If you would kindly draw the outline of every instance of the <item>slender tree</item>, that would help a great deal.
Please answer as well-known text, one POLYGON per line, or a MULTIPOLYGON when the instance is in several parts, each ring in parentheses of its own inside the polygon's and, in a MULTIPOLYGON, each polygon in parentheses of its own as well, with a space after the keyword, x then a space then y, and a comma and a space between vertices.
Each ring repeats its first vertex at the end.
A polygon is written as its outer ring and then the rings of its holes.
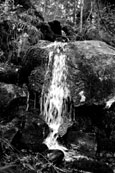
POLYGON ((77 4, 76 0, 74 0, 74 8, 73 12, 74 10, 73 15, 73 22, 75 26, 76 24, 76 10, 77 6, 76 8, 77 4))
POLYGON ((82 32, 83 24, 83 12, 84 4, 84 0, 81 0, 80 7, 80 32, 82 32))

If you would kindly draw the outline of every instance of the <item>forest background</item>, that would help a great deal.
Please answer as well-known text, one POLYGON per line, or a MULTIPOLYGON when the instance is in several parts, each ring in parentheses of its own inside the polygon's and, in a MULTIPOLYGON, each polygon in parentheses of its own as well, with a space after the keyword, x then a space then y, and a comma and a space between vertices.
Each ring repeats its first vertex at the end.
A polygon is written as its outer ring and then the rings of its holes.
MULTIPOLYGON (((44 54, 38 47, 43 44, 47 44, 51 41, 57 41, 56 35, 51 30, 49 23, 58 20, 60 23, 62 28, 65 27, 69 31, 59 38, 63 42, 66 37, 66 41, 73 41, 96 40, 102 41, 108 44, 107 46, 114 50, 115 44, 115 4, 114 0, 40 0, 0 0, 0 136, 0 173, 15 172, 21 173, 23 172, 27 173, 53 172, 51 173, 60 172, 66 172, 73 173, 72 168, 68 170, 68 165, 64 165, 60 168, 55 166, 52 161, 54 158, 54 162, 58 160, 58 153, 54 154, 49 162, 44 155, 35 153, 42 149, 42 143, 45 137, 42 135, 44 127, 46 128, 46 136, 48 132, 48 127, 38 115, 40 115, 39 102, 44 75, 43 68, 36 68, 36 65, 44 63, 44 54), (36 122, 40 122, 40 126, 36 126, 36 122), (26 148, 28 151, 22 150, 26 148)), ((115 118, 114 111, 107 113, 107 121, 103 124, 108 134, 109 129, 115 131, 115 118), (111 121, 108 121, 108 116, 111 121)), ((115 149, 113 143, 107 143, 106 147, 110 146, 114 151, 115 149)), ((100 165, 95 158, 94 161, 94 169, 100 165)), ((115 168, 115 164, 112 156, 112 162, 110 159, 110 166, 115 168)), ((77 163, 80 168, 84 165, 84 159, 83 162, 77 163)), ((97 115, 97 125, 100 119, 97 115)), ((87 164, 91 165, 90 169, 92 169, 92 162, 87 164)), ((61 152, 61 161, 63 156, 61 152)), ((104 164, 106 159, 104 155, 104 164)), ((103 163, 101 166, 103 170, 103 163)), ((94 147, 95 149, 95 145, 91 144, 94 147)), ((86 122, 87 125, 88 120, 86 122)))

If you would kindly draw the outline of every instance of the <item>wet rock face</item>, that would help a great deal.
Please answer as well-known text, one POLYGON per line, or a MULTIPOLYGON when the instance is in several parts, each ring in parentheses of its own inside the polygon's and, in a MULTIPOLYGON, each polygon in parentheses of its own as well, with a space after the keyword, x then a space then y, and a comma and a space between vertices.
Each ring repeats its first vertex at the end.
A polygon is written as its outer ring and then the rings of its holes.
POLYGON ((42 89, 44 81, 45 71, 44 67, 36 67, 35 69, 31 71, 31 73, 28 78, 28 85, 31 97, 34 101, 34 108, 40 108, 40 101, 42 89))
POLYGON ((44 84, 44 79, 45 71, 44 67, 36 67, 31 73, 29 77, 29 86, 30 90, 32 90, 40 94, 41 94, 42 88, 43 82, 44 84))

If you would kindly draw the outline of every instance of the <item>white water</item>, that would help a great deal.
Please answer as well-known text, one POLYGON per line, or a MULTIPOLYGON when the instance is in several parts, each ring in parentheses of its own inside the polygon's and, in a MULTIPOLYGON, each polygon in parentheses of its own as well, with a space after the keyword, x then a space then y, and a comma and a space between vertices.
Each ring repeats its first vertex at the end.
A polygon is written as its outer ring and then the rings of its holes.
POLYGON ((53 52, 50 52, 49 55, 49 61, 48 66, 45 77, 46 79, 51 67, 50 65, 51 63, 53 64, 53 68, 51 74, 52 74, 49 87, 48 87, 46 92, 45 90, 45 86, 47 82, 44 84, 42 92, 41 103, 41 108, 42 114, 45 118, 45 120, 51 130, 49 136, 45 139, 44 143, 48 146, 49 149, 58 149, 63 151, 65 156, 65 160, 68 161, 72 160, 76 153, 72 152, 66 150, 68 149, 58 143, 57 139, 59 131, 59 127, 63 124, 63 112, 64 112, 64 116, 66 116, 66 107, 64 111, 63 109, 64 100, 67 100, 67 98, 70 98, 71 101, 69 86, 67 82, 68 67, 66 63, 68 58, 66 54, 65 52, 64 54, 64 46, 67 44, 55 43, 57 44, 53 44, 53 52))

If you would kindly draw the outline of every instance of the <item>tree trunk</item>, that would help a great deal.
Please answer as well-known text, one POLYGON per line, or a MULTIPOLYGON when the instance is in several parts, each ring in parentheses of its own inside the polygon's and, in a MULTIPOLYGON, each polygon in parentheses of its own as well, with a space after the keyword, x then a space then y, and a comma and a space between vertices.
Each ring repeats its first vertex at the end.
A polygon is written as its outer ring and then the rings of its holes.
POLYGON ((73 18, 73 22, 76 27, 76 7, 77 3, 76 0, 74 0, 74 7, 73 18))
POLYGON ((43 12, 45 21, 49 20, 48 19, 47 14, 48 16, 48 0, 44 0, 44 8, 43 12))
POLYGON ((81 4, 80 15, 80 32, 82 32, 83 24, 83 12, 84 4, 84 0, 81 0, 81 4))

